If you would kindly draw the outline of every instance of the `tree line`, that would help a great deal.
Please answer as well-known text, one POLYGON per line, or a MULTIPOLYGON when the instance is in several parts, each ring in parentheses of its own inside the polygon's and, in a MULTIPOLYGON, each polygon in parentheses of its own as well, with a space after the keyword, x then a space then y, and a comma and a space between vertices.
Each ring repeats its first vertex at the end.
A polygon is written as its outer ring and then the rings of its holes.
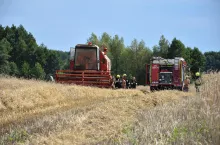
POLYGON ((164 35, 161 36, 157 44, 150 48, 147 46, 143 40, 139 41, 134 38, 129 46, 125 46, 123 38, 116 35, 112 37, 108 34, 104 32, 100 37, 93 33, 91 35, 87 40, 87 43, 90 42, 106 47, 109 49, 108 55, 112 62, 112 71, 113 75, 126 73, 130 77, 135 76, 140 84, 145 84, 146 70, 146 64, 148 64, 153 56, 166 58, 172 59, 175 57, 182 57, 186 60, 187 64, 190 68, 190 73, 193 78, 197 71, 203 72, 209 69, 220 69, 220 52, 205 52, 204 54, 196 47, 191 48, 185 45, 179 40, 177 38, 173 38, 171 42, 166 39, 164 35))
POLYGON ((58 51, 48 49, 44 44, 37 45, 35 37, 31 33, 26 31, 24 27, 21 25, 17 27, 15 25, 3 27, 4 26, 0 25, 0 73, 2 73, 18 77, 30 78, 43 79, 48 79, 49 75, 53 75, 57 69, 67 68, 68 66, 67 58, 69 57, 68 52, 58 51))
MULTIPOLYGON (((125 46, 123 37, 116 35, 112 37, 108 33, 104 32, 99 38, 96 34, 92 33, 85 43, 91 42, 101 47, 107 47, 109 51, 108 50, 107 56, 111 59, 112 65, 112 75, 122 74, 126 73, 130 77, 135 76, 140 85, 145 83, 145 65, 150 62, 150 59, 154 56, 159 56, 165 58, 183 57, 187 61, 188 65, 191 69, 192 74, 199 70, 204 71, 211 69, 220 69, 220 52, 214 52, 212 51, 203 53, 196 47, 192 48, 185 45, 179 40, 175 38, 170 42, 166 39, 164 35, 161 36, 157 44, 151 48, 147 46, 143 40, 139 41, 134 38, 129 46, 125 46)), ((0 25, 0 73, 2 73, 18 77, 31 78, 41 79, 48 80, 50 75, 54 75, 55 71, 59 69, 69 69, 69 52, 59 51, 49 49, 43 44, 38 45, 35 38, 31 33, 26 31, 24 27, 20 24, 17 28, 15 25, 3 27, 4 26, 0 25)))

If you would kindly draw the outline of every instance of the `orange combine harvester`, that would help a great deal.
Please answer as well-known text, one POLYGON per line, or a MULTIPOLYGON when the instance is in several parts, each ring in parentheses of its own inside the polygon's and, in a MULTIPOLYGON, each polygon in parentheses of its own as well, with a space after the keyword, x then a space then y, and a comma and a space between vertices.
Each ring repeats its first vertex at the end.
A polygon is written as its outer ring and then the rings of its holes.
POLYGON ((74 84, 86 86, 92 86, 104 88, 111 88, 112 86, 111 66, 111 62, 107 55, 106 56, 107 51, 106 47, 102 52, 100 49, 97 45, 93 45, 90 41, 88 44, 78 44, 74 47, 70 49, 70 66, 69 70, 57 70, 55 76, 55 80, 57 83, 61 83, 74 84))

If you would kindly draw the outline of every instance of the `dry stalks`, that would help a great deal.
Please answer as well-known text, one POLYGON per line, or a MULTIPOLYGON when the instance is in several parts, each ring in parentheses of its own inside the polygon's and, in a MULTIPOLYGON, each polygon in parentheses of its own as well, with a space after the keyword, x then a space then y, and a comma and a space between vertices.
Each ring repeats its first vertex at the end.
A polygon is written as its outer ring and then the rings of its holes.
POLYGON ((126 136, 122 144, 186 144, 201 144, 220 145, 220 74, 210 74, 203 77, 204 83, 201 87, 201 92, 196 95, 196 97, 188 97, 180 102, 182 103, 174 104, 173 102, 164 104, 161 105, 149 110, 143 110, 138 113, 138 120, 131 126, 127 129, 126 136))
MULTIPOLYGON (((0 139, 2 144, 20 143, 31 144, 109 144, 116 143, 120 144, 137 141, 141 143, 144 140, 150 137, 138 132, 138 126, 148 132, 153 132, 151 138, 155 134, 154 130, 160 131, 160 125, 158 125, 162 117, 165 122, 166 122, 167 113, 171 113, 174 106, 179 106, 179 109, 183 110, 179 104, 186 104, 183 99, 182 98, 195 96, 195 92, 190 92, 186 93, 178 91, 161 91, 153 93, 148 92, 148 88, 147 87, 143 94, 144 87, 134 90, 112 90, 87 87, 64 85, 32 80, 28 80, 0 77, 0 112, 1 116, 0 121, 0 139), (134 122, 137 122, 135 131, 131 130, 134 122), (130 138, 130 134, 138 135, 136 139, 134 137, 130 138), (172 105, 166 105, 165 102, 172 102, 172 105), (139 114, 137 119, 136 113, 139 114), (160 112, 160 116, 156 114, 160 112), (177 103, 181 100, 182 103, 177 103), (147 119, 150 121, 146 123, 147 119)), ((161 123, 165 128, 170 124, 171 128, 177 124, 173 119, 173 122, 161 123)))

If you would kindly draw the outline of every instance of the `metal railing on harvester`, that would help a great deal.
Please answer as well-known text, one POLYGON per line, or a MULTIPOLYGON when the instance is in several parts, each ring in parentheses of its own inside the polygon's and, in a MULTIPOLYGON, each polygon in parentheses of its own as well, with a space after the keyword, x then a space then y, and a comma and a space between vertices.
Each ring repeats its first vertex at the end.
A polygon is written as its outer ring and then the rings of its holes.
POLYGON ((71 70, 57 70, 55 76, 55 81, 58 83, 73 84, 87 86, 94 86, 104 88, 109 88, 112 86, 112 82, 111 73, 108 71, 104 71, 86 70, 81 71, 71 70))

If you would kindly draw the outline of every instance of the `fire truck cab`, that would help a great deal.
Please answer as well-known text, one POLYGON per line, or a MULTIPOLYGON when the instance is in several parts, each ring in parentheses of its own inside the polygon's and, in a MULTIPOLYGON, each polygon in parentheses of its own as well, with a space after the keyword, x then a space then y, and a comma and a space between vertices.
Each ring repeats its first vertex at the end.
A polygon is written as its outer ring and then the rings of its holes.
POLYGON ((151 91, 153 90, 172 89, 177 89, 182 91, 183 89, 183 85, 185 76, 186 68, 187 65, 185 60, 181 57, 176 57, 173 59, 165 59, 161 57, 153 57, 150 62, 150 64, 147 64, 146 67, 146 85, 149 85, 151 91))

